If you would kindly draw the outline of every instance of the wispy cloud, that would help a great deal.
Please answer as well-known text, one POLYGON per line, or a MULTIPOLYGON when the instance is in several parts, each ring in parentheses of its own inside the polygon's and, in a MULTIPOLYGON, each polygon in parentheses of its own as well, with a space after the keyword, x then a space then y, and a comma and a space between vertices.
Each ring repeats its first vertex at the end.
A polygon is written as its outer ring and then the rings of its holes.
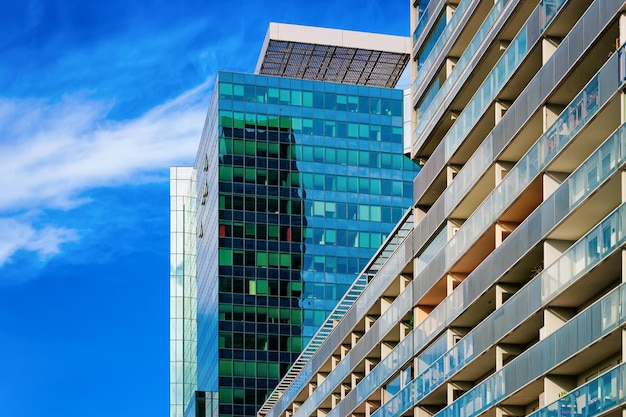
POLYGON ((2 239, 0 239, 0 266, 8 261, 14 253, 20 250, 29 251, 37 253, 40 259, 44 261, 51 256, 60 253, 60 244, 75 241, 79 238, 76 231, 64 228, 51 226, 46 226, 37 231, 30 221, 16 218, 0 218, 0 229, 2 232, 2 239))
POLYGON ((0 210, 11 210, 32 207, 69 208, 80 202, 80 192, 89 188, 125 182, 142 182, 147 178, 144 174, 163 169, 171 164, 191 163, 200 137, 211 85, 208 82, 149 111, 137 119, 121 122, 106 120, 107 104, 71 95, 56 103, 43 103, 38 100, 0 100, 0 136, 5 138, 0 148, 0 175, 5 182, 0 200, 0 210))
POLYGON ((43 259, 58 252, 61 244, 77 240, 79 234, 75 230, 49 224, 38 227, 30 214, 45 209, 70 209, 88 201, 83 195, 84 191, 98 187, 144 183, 157 180, 163 181, 168 165, 191 164, 198 144, 213 81, 207 81, 201 85, 148 111, 136 119, 125 121, 111 121, 106 118, 112 103, 95 101, 80 95, 67 96, 55 103, 24 99, 0 99, 0 135, 3 139, 0 149, 0 176, 3 180, 3 191, 0 197, 0 266, 8 261, 18 251, 33 251, 43 259))
POLYGON ((0 177, 2 181, 0 206, 0 267, 21 251, 46 260, 62 249, 65 242, 86 242, 86 233, 77 222, 69 221, 81 206, 91 200, 93 188, 148 183, 166 178, 167 166, 192 163, 200 136, 212 84, 208 81, 195 88, 190 87, 214 75, 218 69, 249 70, 253 68, 269 21, 327 26, 355 30, 374 30, 384 26, 389 33, 406 32, 408 25, 399 18, 406 5, 371 2, 354 14, 353 4, 338 2, 321 9, 316 3, 281 0, 261 0, 251 3, 235 1, 238 7, 226 6, 213 2, 200 2, 154 9, 138 3, 115 0, 106 4, 54 0, 47 2, 32 0, 29 8, 9 6, 3 20, 7 23, 0 28, 0 48, 7 57, 0 62, 0 84, 5 97, 0 97, 0 177), (243 9, 246 15, 229 11, 243 9), (175 97, 171 100, 163 103, 164 97, 175 97), (45 215, 54 210, 55 216, 45 215))

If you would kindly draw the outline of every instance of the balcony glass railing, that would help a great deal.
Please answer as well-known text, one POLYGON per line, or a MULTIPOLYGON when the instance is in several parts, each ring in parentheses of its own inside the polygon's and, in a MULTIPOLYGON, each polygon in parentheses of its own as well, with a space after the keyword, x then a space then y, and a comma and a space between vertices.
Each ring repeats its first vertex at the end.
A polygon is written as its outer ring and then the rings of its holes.
MULTIPOLYGON (((603 67, 568 106, 551 126, 521 159, 504 179, 490 194, 441 250, 445 251, 446 267, 452 266, 469 247, 497 218, 500 214, 534 179, 580 130, 597 112, 611 95, 603 94, 604 101, 600 102, 600 93, 599 80, 607 70, 603 67)), ((440 242, 437 238, 422 252, 429 253, 434 252, 430 247, 440 242)), ((478 155, 483 155, 490 148, 487 146, 479 148, 478 155)), ((445 191, 444 198, 448 198, 448 191, 459 191, 452 187, 445 191)), ((487 165, 492 158, 484 157, 483 161, 487 165)), ((433 259, 435 254, 431 254, 428 260, 433 259)), ((424 261, 417 266, 425 267, 424 261)))
POLYGON ((500 184, 496 187, 450 240, 445 249, 446 253, 447 267, 451 266, 469 247, 521 193, 530 183, 569 142, 595 113, 600 108, 598 73, 587 85, 562 113, 552 125, 539 139, 513 168, 500 184))
MULTIPOLYGON (((422 398, 440 385, 459 370, 480 355, 508 333, 513 330, 534 312, 541 308, 563 289, 578 279, 605 259, 609 255, 626 242, 625 236, 618 233, 618 225, 622 217, 617 215, 609 217, 569 249, 560 259, 534 278, 507 301, 500 310, 496 311, 476 327, 451 349, 443 355, 418 377, 422 381, 419 390, 422 398)), ((622 137, 626 138, 622 131, 622 137)))
MULTIPOLYGON (((563 289, 590 270, 620 246, 626 243, 626 236, 623 232, 624 224, 620 221, 626 209, 622 208, 618 213, 608 217, 574 245, 561 257, 516 293, 495 313, 469 333, 452 349, 440 358, 418 377, 421 381, 419 397, 412 396, 404 392, 412 388, 406 387, 393 398, 387 407, 394 409, 399 405, 393 402, 408 398, 422 398, 429 393, 462 367, 518 325, 524 319, 550 300, 563 289), (494 328, 498 328, 499 332, 494 332, 494 328), (499 326, 493 325, 496 320, 499 326)), ((584 163, 560 186, 568 193, 554 193, 551 198, 562 195, 569 203, 567 211, 571 211, 585 198, 592 194, 603 181, 618 168, 626 164, 626 124, 624 124, 584 163), (585 194, 574 198, 572 196, 578 193, 576 183, 583 177, 593 177, 599 175, 593 187, 585 187, 585 194), (604 161, 611 168, 598 170, 599 161, 604 161)), ((421 323, 413 330, 416 335, 413 354, 404 348, 389 356, 389 364, 374 369, 356 388, 358 401, 363 400, 393 373, 393 364, 404 363, 434 335, 440 332, 449 321, 467 307, 470 300, 464 298, 464 288, 472 282, 471 275, 421 323)), ((535 220, 531 217, 527 222, 535 220)))
POLYGON ((423 66, 424 66, 426 57, 430 56, 441 39, 444 32, 449 32, 445 29, 449 28, 446 18, 447 17, 445 12, 443 12, 435 24, 431 32, 426 40, 423 45, 422 49, 416 58, 417 68, 418 73, 423 66))
POLYGON ((590 417, 599 415, 608 411, 626 402, 626 364, 621 364, 565 395, 549 405, 529 415, 528 417, 590 417))
MULTIPOLYGON (((494 99, 496 95, 516 70, 552 19, 564 4, 564 0, 544 1, 538 5, 489 74, 443 139, 446 147, 446 160, 454 153, 467 134, 494 99), (540 32, 536 33, 536 22, 540 22, 540 32)), ((426 138, 427 132, 437 118, 433 116, 436 111, 440 111, 443 103, 447 106, 454 94, 448 94, 452 86, 446 84, 454 84, 459 87, 464 82, 451 74, 437 95, 423 112, 418 112, 418 123, 413 133, 413 147, 414 151, 422 145, 426 138)), ((466 63, 462 62, 456 64, 455 69, 467 69, 466 63)), ((475 48, 482 43, 485 35, 478 39, 479 31, 474 39, 478 38, 475 48)), ((499 3, 497 3, 487 19, 493 13, 499 3)), ((463 55, 469 53, 471 44, 463 55)), ((486 29, 492 29, 490 24, 486 29)), ((465 79, 469 75, 466 71, 465 79)))
MULTIPOLYGON (((448 159, 462 142, 478 120, 495 98, 498 93, 516 70, 527 55, 534 42, 529 42, 528 35, 530 25, 527 23, 520 31, 507 48, 505 52, 485 80, 481 86, 466 106, 445 137, 446 150, 445 154, 448 159)), ((540 10, 536 9, 535 14, 540 10)), ((529 19, 533 19, 533 14, 529 19)))
MULTIPOLYGON (((617 288, 593 304, 545 339, 532 346, 513 361, 462 396, 455 402, 441 411, 437 416, 471 416, 479 414, 541 375, 564 360, 611 332, 626 321, 626 283, 617 288)), ((431 368, 431 372, 420 375, 374 413, 372 417, 388 417, 401 415, 430 393, 453 373, 449 365, 441 363, 431 368)), ((616 214, 623 233, 626 211, 623 206, 616 214)), ((538 291, 535 300, 540 301, 538 291)), ((492 321, 490 328, 494 328, 492 321)))
POLYGON ((418 375, 422 373, 426 370, 430 368, 442 355, 446 353, 448 344, 448 335, 444 333, 437 339, 426 349, 418 356, 418 363, 417 370, 416 374, 418 375))
MULTIPOLYGON (((472 417, 477 416, 534 380, 606 336, 626 322, 626 284, 622 284, 580 313, 560 328, 522 353, 501 369, 460 397, 453 403, 437 413, 435 417, 472 417)), ((618 210, 621 233, 623 234, 623 225, 626 220, 624 206, 618 210)), ((416 380, 415 389, 419 391, 419 380, 416 380)))
POLYGON ((413 43, 416 42, 422 30, 425 26, 429 19, 430 15, 428 6, 431 0, 421 0, 417 7, 417 25, 415 30, 413 34, 413 43))
POLYGON ((545 28, 551 21, 560 9, 561 7, 567 0, 541 0, 540 3, 542 12, 542 16, 543 28, 545 28))
MULTIPOLYGON (((554 123, 512 170, 492 194, 508 199, 514 198, 525 185, 530 183, 534 176, 539 173, 585 124, 604 103, 598 103, 599 89, 597 80, 603 73, 602 68, 598 73, 561 114, 554 123), (509 191, 496 193, 500 186, 509 191), (584 112, 575 111, 581 106, 585 108, 584 112), (572 116, 572 113, 582 114, 581 118, 572 116)), ((560 187, 568 189, 568 211, 572 210, 577 204, 585 198, 614 171, 615 167, 626 162, 626 127, 622 127, 560 187), (582 177, 587 180, 580 185, 582 177), (604 162, 598 164, 598 159, 604 162)), ((462 310, 467 302, 461 287, 457 289, 436 308, 429 315, 416 329, 422 344, 431 336, 441 331, 445 323, 462 310)), ((360 383, 354 391, 358 401, 364 401, 372 390, 384 382, 393 370, 394 364, 406 362, 412 354, 405 340, 368 375, 360 383)), ((344 371, 330 374, 338 381, 344 378, 349 369, 344 371)), ((544 286, 551 286, 554 281, 546 279, 539 281, 544 286)), ((415 352, 423 347, 417 342, 414 347, 415 352)), ((432 374, 441 375, 441 369, 434 369, 432 374)), ((607 100, 611 95, 606 93, 601 95, 607 100)), ((496 213, 492 213, 493 219, 483 221, 494 221, 496 213)), ((464 229, 465 224, 455 236, 464 229)))
POLYGON ((440 35, 436 40, 432 47, 428 48, 424 47, 417 56, 417 77, 413 84, 418 87, 423 80, 425 75, 433 65, 436 58, 444 47, 445 43, 449 40, 452 33, 457 27, 461 18, 472 1, 461 1, 440 35))
POLYGON ((417 266, 418 270, 422 270, 425 266, 431 262, 435 255, 446 245, 448 237, 448 228, 444 225, 437 233, 435 238, 418 254, 417 259, 417 266))
MULTIPOLYGON (((505 143, 494 144, 494 137, 491 133, 483 142, 467 162, 449 187, 443 193, 444 205, 444 212, 448 213, 457 205, 460 200, 487 170, 492 163, 493 158, 499 149, 503 149, 508 141, 512 139, 512 132, 505 139, 505 143)), ((585 22, 586 18, 582 18, 573 31, 565 38, 553 57, 558 62, 574 62, 580 54, 569 56, 569 60, 561 60, 560 56, 568 56, 568 51, 575 50, 582 54, 587 45, 582 36, 570 36, 573 34, 582 32, 582 27, 585 22)), ((520 96, 520 104, 516 101, 511 107, 500 124, 513 115, 522 116, 523 120, 533 113, 533 109, 521 110, 516 107, 525 104, 528 97, 539 91, 535 87, 548 70, 553 68, 545 65, 529 85, 530 89, 524 90, 520 96)), ((598 3, 594 3, 584 15, 597 13, 598 3)), ((600 75, 614 70, 601 69, 600 75)), ((617 56, 613 55, 608 62, 618 60, 617 56)), ((624 56, 624 48, 622 48, 617 55, 624 56)), ((619 67, 621 71, 626 65, 620 62, 619 67)))
MULTIPOLYGON (((466 71, 468 62, 474 55, 478 48, 484 41, 487 34, 491 29, 494 23, 500 15, 503 9, 504 1, 496 1, 490 12, 463 53, 449 76, 437 93, 437 101, 433 107, 429 114, 424 113, 427 109, 423 107, 422 112, 418 111, 418 121, 424 117, 432 116, 435 108, 439 107, 443 99, 447 96, 453 86, 462 84, 464 80, 468 77, 471 71, 466 71), (462 75, 464 75, 464 79, 459 79, 462 75)), ((441 45, 436 45, 431 53, 423 65, 424 70, 418 72, 417 76, 413 83, 413 91, 414 93, 424 80, 429 68, 448 37, 444 36, 440 39, 441 45)), ((448 27, 452 31, 460 18, 464 9, 459 10, 457 9, 448 27)), ((459 3, 459 7, 466 7, 469 1, 459 3)))

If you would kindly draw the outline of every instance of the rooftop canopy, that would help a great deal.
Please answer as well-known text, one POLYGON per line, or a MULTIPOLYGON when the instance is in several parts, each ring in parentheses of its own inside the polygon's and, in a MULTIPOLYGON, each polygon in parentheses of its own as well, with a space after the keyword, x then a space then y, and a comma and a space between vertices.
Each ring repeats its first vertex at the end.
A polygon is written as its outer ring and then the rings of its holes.
POLYGON ((396 36, 286 24, 270 23, 256 69, 256 74, 352 84, 393 88, 396 84, 409 60, 411 46, 409 37, 396 36))

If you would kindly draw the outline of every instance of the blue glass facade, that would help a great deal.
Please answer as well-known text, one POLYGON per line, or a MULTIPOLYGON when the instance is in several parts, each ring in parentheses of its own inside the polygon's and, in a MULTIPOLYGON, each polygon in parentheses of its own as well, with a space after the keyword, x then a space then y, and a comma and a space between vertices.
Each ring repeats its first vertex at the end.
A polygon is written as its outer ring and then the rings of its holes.
POLYGON ((197 188, 198 390, 219 392, 219 415, 224 416, 253 415, 380 245, 412 202, 412 182, 419 168, 403 154, 402 90, 396 90, 220 72, 196 161, 197 188))

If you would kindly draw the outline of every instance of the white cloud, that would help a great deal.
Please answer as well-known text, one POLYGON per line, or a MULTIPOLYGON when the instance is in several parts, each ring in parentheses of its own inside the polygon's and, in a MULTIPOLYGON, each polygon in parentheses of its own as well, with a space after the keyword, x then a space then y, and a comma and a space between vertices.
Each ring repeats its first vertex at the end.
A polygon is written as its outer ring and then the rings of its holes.
POLYGON ((0 195, 0 210, 28 209, 32 207, 45 208, 68 208, 80 203, 80 192, 93 187, 110 185, 126 182, 146 182, 146 173, 165 170, 171 165, 183 163, 190 164, 197 148, 206 112, 210 84, 206 83, 149 111, 137 119, 123 122, 106 120, 108 105, 76 96, 65 97, 60 103, 49 104, 36 100, 0 100, 0 137, 4 138, 0 147, 0 176, 3 180, 3 189, 0 195))
POLYGON ((39 256, 41 260, 45 260, 51 256, 60 253, 60 244, 77 240, 78 236, 75 231, 63 228, 59 228, 52 226, 47 226, 37 231, 30 222, 14 218, 0 218, 0 229, 2 232, 2 239, 0 239, 0 266, 8 261, 17 251, 22 250, 36 252, 39 256))
POLYGON ((154 173, 169 173, 169 165, 192 164, 203 126, 212 85, 207 82, 174 99, 156 107, 134 120, 112 121, 106 119, 110 104, 92 100, 79 95, 67 96, 55 104, 39 100, 13 99, 0 99, 0 177, 3 181, 0 196, 0 232, 0 266, 11 260, 11 256, 20 250, 34 252, 44 259, 58 253, 61 244, 79 239, 77 231, 51 225, 38 227, 29 214, 36 210, 57 209, 69 209, 85 202, 82 192, 95 187, 163 180, 163 176, 157 177, 154 173))

